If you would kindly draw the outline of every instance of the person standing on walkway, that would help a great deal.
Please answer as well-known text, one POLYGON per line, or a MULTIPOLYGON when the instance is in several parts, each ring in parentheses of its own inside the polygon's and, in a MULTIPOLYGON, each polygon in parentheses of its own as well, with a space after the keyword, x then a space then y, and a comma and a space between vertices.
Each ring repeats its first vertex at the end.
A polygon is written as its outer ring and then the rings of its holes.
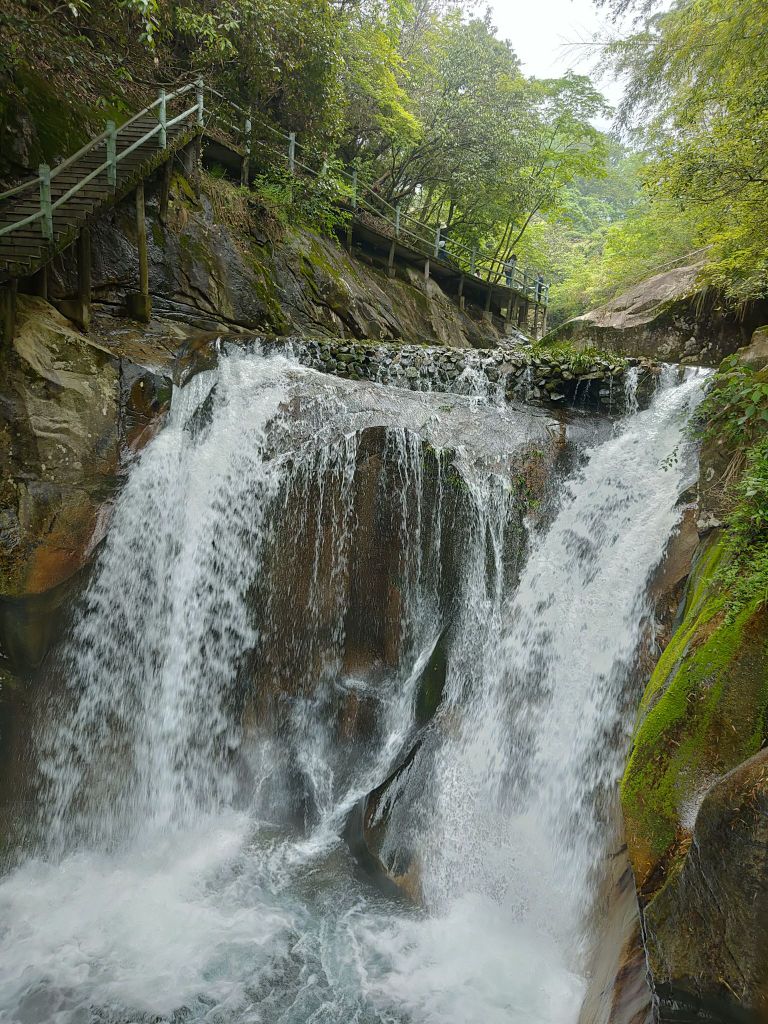
POLYGON ((514 273, 516 268, 517 256, 513 253, 504 264, 504 269, 506 285, 509 289, 513 287, 514 273))

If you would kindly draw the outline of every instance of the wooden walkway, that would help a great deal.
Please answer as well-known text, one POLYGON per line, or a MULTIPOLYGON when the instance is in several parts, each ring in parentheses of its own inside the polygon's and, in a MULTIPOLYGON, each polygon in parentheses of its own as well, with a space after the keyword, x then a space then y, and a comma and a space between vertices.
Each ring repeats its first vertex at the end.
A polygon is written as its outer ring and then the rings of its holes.
MULTIPOLYGON (((39 270, 78 237, 81 230, 102 210, 132 192, 140 182, 202 132, 196 104, 183 112, 181 118, 163 129, 158 117, 158 102, 113 132, 114 146, 110 154, 109 130, 51 172, 46 196, 44 167, 39 177, 0 196, 0 282, 29 276, 39 270), (50 225, 45 228, 46 204, 50 211, 50 225)), ((180 99, 182 94, 176 93, 166 98, 167 105, 180 99)))
MULTIPOLYGON (((90 317, 90 224, 106 210, 135 190, 139 247, 139 277, 137 294, 129 300, 129 313, 139 319, 149 319, 151 309, 148 282, 143 182, 162 165, 170 172, 173 155, 195 143, 195 161, 199 160, 203 136, 208 158, 230 170, 244 185, 252 180, 255 169, 251 120, 243 110, 199 81, 167 94, 162 89, 157 101, 119 127, 109 122, 106 131, 53 169, 41 165, 38 177, 0 194, 0 316, 6 341, 13 334, 18 281, 40 274, 42 279, 37 290, 47 293, 47 268, 54 257, 76 241, 78 245, 78 299, 68 303, 67 314, 87 329, 90 317), (212 108, 205 107, 206 90, 212 101, 212 108)), ((441 228, 420 223, 383 202, 358 181, 356 172, 342 174, 348 181, 338 202, 349 211, 351 223, 346 240, 349 247, 360 246, 394 276, 395 264, 421 268, 426 277, 434 277, 462 307, 468 301, 482 308, 486 316, 503 315, 509 325, 523 323, 533 307, 535 332, 546 323, 547 290, 540 275, 534 276, 482 252, 470 251, 441 239, 441 228)), ((272 137, 255 141, 285 161, 291 173, 319 177, 326 173, 311 166, 292 132, 284 134, 269 126, 272 137)), ((160 204, 167 206, 170 174, 166 172, 160 204)))

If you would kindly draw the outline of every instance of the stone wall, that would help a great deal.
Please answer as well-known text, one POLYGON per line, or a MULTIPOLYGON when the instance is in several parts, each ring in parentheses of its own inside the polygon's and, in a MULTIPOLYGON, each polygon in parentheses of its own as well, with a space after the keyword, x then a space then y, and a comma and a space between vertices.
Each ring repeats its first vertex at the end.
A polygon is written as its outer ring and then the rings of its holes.
POLYGON ((440 390, 483 394, 535 404, 585 407, 609 413, 624 412, 628 402, 647 403, 657 385, 660 367, 651 361, 602 355, 586 355, 565 349, 548 349, 521 341, 507 341, 494 348, 456 352, 444 347, 360 343, 336 339, 320 340, 292 339, 301 361, 319 370, 355 380, 369 380, 417 390, 440 390), (628 394, 628 372, 632 367, 636 371, 628 394))

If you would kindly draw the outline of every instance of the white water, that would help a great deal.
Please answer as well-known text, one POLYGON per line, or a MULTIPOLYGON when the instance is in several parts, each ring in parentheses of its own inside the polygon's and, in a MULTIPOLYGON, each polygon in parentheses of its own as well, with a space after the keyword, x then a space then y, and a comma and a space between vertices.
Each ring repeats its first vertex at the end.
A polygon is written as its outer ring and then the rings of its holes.
POLYGON ((519 521, 517 492, 487 467, 546 426, 520 413, 444 396, 404 396, 377 386, 331 382, 282 358, 225 360, 217 375, 203 375, 175 397, 172 419, 131 472, 63 662, 69 687, 44 714, 49 724, 40 739, 43 845, 0 882, 0 1019, 12 1022, 159 1021, 465 1024, 572 1024, 578 1017, 592 873, 603 852, 602 808, 617 777, 628 726, 623 693, 647 618, 645 587, 677 519, 675 503, 690 468, 684 456, 664 470, 700 390, 696 379, 660 390, 652 409, 629 418, 567 482, 549 527, 535 534, 517 586, 504 564, 519 521), (387 776, 413 732, 415 686, 440 630, 441 505, 451 484, 442 477, 431 506, 417 436, 456 447, 471 510, 452 621, 446 699, 411 767, 401 778, 382 857, 408 845, 418 872, 423 909, 382 894, 358 870, 339 835, 350 808, 387 776), (387 424, 397 532, 403 542, 401 656, 371 680, 344 669, 346 576, 356 524, 352 501, 359 427, 387 424), (260 592, 284 515, 298 539, 314 538, 315 557, 287 636, 278 599, 260 592), (283 664, 304 674, 279 676, 291 692, 273 720, 258 706, 243 714, 233 700, 236 680, 273 678, 283 664), (337 715, 350 696, 375 709, 375 723, 363 741, 346 740, 337 715), (216 381, 209 426, 195 412, 216 381))

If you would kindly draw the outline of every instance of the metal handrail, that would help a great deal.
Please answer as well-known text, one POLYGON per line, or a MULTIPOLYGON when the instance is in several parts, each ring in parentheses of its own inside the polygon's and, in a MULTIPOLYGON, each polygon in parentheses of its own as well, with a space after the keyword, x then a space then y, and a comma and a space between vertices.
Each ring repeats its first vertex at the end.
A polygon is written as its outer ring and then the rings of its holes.
MULTIPOLYGON (((115 185, 116 168, 119 162, 160 133, 160 146, 165 147, 167 130, 196 114, 199 126, 203 123, 204 91, 216 97, 243 116, 245 125, 246 152, 250 153, 252 141, 252 114, 199 78, 169 93, 162 90, 158 98, 118 127, 109 122, 108 128, 53 168, 41 167, 45 172, 0 194, 0 202, 36 186, 40 189, 40 210, 0 229, 1 236, 42 219, 42 236, 49 241, 53 235, 52 214, 98 176, 107 170, 111 187, 115 185), (108 159, 100 164, 54 201, 50 201, 50 182, 65 169, 105 143, 108 159), (118 153, 116 147, 119 133, 160 107, 159 122, 118 153), (197 90, 196 104, 169 120, 166 116, 167 104, 193 89, 197 90)), ((549 289, 541 275, 531 275, 489 253, 472 249, 459 242, 441 238, 441 227, 425 223, 396 207, 358 179, 357 171, 350 172, 342 167, 337 173, 350 184, 353 211, 361 207, 394 228, 393 240, 411 238, 419 252, 427 258, 443 262, 448 252, 454 259, 463 258, 473 276, 480 277, 483 270, 489 283, 498 283, 503 276, 507 286, 546 304, 549 289), (389 218, 381 209, 392 211, 389 218)), ((306 150, 293 133, 285 133, 259 118, 261 125, 283 141, 282 159, 287 159, 292 172, 299 169, 314 177, 324 174, 296 157, 296 151, 306 150)), ((242 131, 218 111, 211 111, 217 120, 237 136, 242 131)), ((256 143, 275 152, 276 147, 257 139, 256 143)), ((466 267, 459 267, 466 274, 466 267)))
MULTIPOLYGON (((337 173, 349 182, 356 191, 361 190, 375 198, 377 207, 356 195, 355 203, 395 228, 395 239, 409 237, 417 243, 416 247, 425 257, 442 262, 442 251, 435 256, 435 246, 427 239, 436 235, 436 226, 420 221, 411 215, 399 210, 342 167, 337 173), (381 215, 381 206, 388 208, 395 215, 395 219, 381 215), (417 229, 409 230, 404 221, 417 229)), ((509 272, 507 262, 492 254, 471 249, 459 242, 452 241, 445 247, 453 255, 463 255, 470 268, 468 272, 474 276, 481 277, 480 270, 484 270, 489 283, 497 283, 511 273, 511 284, 505 286, 543 303, 547 302, 549 285, 542 282, 540 275, 519 269, 516 265, 509 272), (495 275, 496 281, 490 281, 495 275)), ((291 165, 314 177, 320 176, 317 170, 294 156, 291 165)), ((245 110, 210 87, 205 87, 212 93, 250 119, 245 110)), ((278 153, 282 160, 289 159, 284 150, 278 151, 268 143, 261 140, 255 140, 257 144, 278 153)), ((261 122, 285 142, 290 144, 291 136, 261 122)), ((241 131, 219 114, 218 119, 235 132, 241 131)), ((295 140, 294 149, 307 149, 295 140)), ((440 240, 436 238, 437 246, 440 240)))
MULTIPOLYGON (((549 285, 540 283, 540 275, 521 270, 515 265, 509 272, 507 261, 487 252, 474 250, 460 242, 451 241, 450 246, 451 255, 462 255, 470 266, 470 273, 480 277, 479 270, 484 268, 488 280, 495 276, 497 284, 511 272, 511 284, 506 286, 533 298, 539 291, 543 298, 536 301, 546 301, 549 285)), ((386 223, 399 226, 396 237, 407 235, 422 245, 430 247, 423 255, 440 260, 442 253, 434 254, 434 247, 417 232, 409 231, 402 225, 405 220, 428 236, 436 236, 436 226, 421 221, 409 214, 402 212, 343 167, 337 173, 351 184, 355 190, 362 190, 375 198, 377 206, 389 209, 395 218, 383 216, 386 223)), ((243 117, 252 122, 253 115, 212 87, 207 85, 205 90, 239 112, 243 117)), ((280 131, 259 117, 258 123, 290 145, 291 135, 280 131)), ((317 170, 293 156, 292 165, 314 176, 318 176, 317 170)), ((243 131, 219 113, 217 119, 229 129, 237 134, 243 131)), ((364 204, 372 214, 381 217, 381 210, 368 203, 364 204)), ((294 136, 293 141, 294 150, 307 150, 294 136)), ((260 145, 269 145, 257 140, 260 145)), ((281 156, 285 159, 284 151, 281 156)))
MULTIPOLYGON (((118 164, 133 152, 159 133, 165 133, 170 128, 200 111, 197 103, 172 119, 160 121, 119 153, 115 151, 111 159, 108 151, 107 160, 99 164, 54 201, 50 201, 46 211, 41 195, 41 209, 26 217, 0 228, 0 237, 42 219, 44 239, 50 240, 45 228, 45 218, 50 222, 47 230, 51 230, 50 219, 52 214, 98 176, 118 164)), ((76 152, 48 171, 45 177, 41 174, 0 195, 0 202, 35 186, 42 191, 43 187, 50 189, 50 183, 62 171, 112 138, 117 141, 119 134, 161 105, 165 105, 195 88, 201 88, 199 79, 170 93, 163 93, 152 103, 117 127, 111 125, 76 152)))

